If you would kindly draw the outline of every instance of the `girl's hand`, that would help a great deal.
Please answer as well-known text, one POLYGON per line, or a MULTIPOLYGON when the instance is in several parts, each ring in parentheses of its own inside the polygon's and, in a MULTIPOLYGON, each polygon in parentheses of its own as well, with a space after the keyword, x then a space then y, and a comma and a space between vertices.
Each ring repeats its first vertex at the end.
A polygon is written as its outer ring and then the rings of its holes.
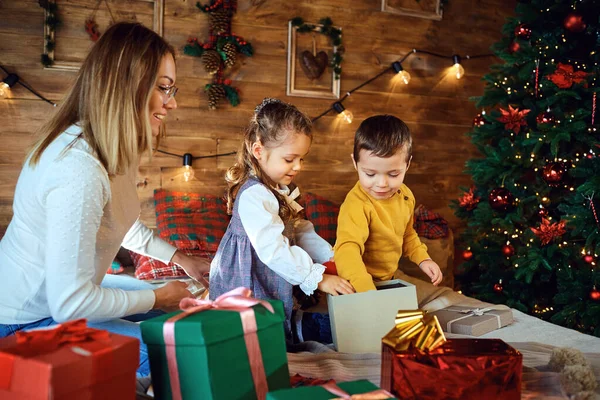
POLYGON ((318 285, 318 289, 326 293, 336 296, 339 294, 351 294, 355 292, 351 284, 346 280, 335 275, 323 274, 323 279, 318 285))
POLYGON ((432 260, 425 260, 419 264, 419 268, 430 278, 433 285, 437 286, 442 281, 443 275, 440 268, 437 263, 432 260))

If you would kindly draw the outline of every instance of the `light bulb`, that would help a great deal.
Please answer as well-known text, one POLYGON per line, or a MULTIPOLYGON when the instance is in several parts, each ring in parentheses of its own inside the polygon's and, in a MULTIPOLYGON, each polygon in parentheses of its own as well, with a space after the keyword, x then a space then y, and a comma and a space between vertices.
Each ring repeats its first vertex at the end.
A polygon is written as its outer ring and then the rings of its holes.
POLYGON ((345 109, 345 107, 339 102, 335 102, 332 107, 338 114, 340 116, 349 124, 351 124, 353 120, 353 115, 351 111, 345 109))
POLYGON ((9 85, 3 82, 1 83, 0 84, 0 98, 3 99, 7 98, 8 95, 9 85))
POLYGON ((194 171, 192 167, 193 156, 189 153, 185 153, 183 156, 183 178, 185 182, 187 182, 191 181, 194 177, 194 171))
POLYGON ((404 84, 408 84, 410 81, 411 77, 409 73, 403 68, 400 62, 397 61, 392 63, 391 68, 397 73, 396 77, 401 80, 404 84))
POLYGON ((184 166, 183 169, 184 167, 183 177, 185 182, 187 182, 191 181, 194 177, 194 171, 192 167, 190 166, 184 166))
POLYGON ((351 124, 353 120, 353 116, 352 112, 348 110, 345 110, 340 114, 345 121, 349 124, 351 124))
POLYGON ((398 74, 399 79, 405 84, 409 84, 411 77, 409 73, 405 70, 401 71, 398 74))
POLYGON ((461 79, 465 72, 464 69, 461 64, 461 59, 459 55, 453 55, 453 63, 454 63, 453 67, 454 73, 457 79, 461 79))

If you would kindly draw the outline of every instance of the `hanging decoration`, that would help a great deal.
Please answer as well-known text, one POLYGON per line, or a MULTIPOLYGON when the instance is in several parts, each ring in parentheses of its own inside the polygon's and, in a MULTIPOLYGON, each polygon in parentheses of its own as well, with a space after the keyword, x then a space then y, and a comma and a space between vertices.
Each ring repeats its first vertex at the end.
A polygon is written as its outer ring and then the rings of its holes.
POLYGON ((224 78, 226 69, 233 67, 238 59, 238 53, 250 57, 254 54, 252 46, 241 37, 231 33, 231 19, 237 8, 237 0, 212 0, 210 4, 204 5, 196 3, 197 9, 209 15, 209 40, 203 44, 196 38, 188 38, 188 43, 184 48, 184 54, 196 57, 200 57, 206 73, 213 76, 212 83, 205 85, 205 91, 208 96, 208 110, 216 110, 219 102, 226 98, 232 106, 237 106, 239 102, 239 91, 231 85, 231 80, 224 78))
POLYGON ((502 252, 505 256, 509 257, 515 254, 515 249, 513 246, 509 244, 505 244, 502 248, 502 252))
POLYGON ((591 121, 592 127, 595 123, 596 105, 597 96, 597 92, 595 92, 593 93, 592 102, 592 108, 591 121))
POLYGON ((535 80, 534 91, 536 99, 538 97, 539 89, 539 65, 540 61, 541 60, 537 59, 535 61, 536 66, 535 71, 535 80))
POLYGON ((556 69, 554 73, 548 75, 547 78, 551 81, 558 87, 562 89, 566 89, 571 87, 574 84, 585 82, 587 75, 587 73, 583 71, 578 71, 574 72, 573 66, 569 64, 558 63, 556 69))
POLYGON ((481 113, 477 114, 475 118, 473 120, 473 126, 476 127, 485 125, 485 121, 486 122, 484 117, 485 113, 485 111, 484 111, 481 113))
POLYGON ((525 40, 529 40, 532 34, 532 31, 527 24, 519 24, 515 29, 515 36, 521 39, 525 40))
POLYGON ((44 52, 41 56, 41 62, 46 68, 53 64, 52 59, 47 55, 55 49, 54 32, 61 22, 58 16, 58 9, 55 1, 47 0, 39 0, 39 5, 46 10, 45 29, 48 34, 46 36, 44 46, 44 52))
POLYGON ((584 22, 583 17, 580 13, 576 12, 570 12, 565 18, 563 22, 563 27, 567 30, 574 33, 581 33, 587 28, 587 24, 584 22))
POLYGON ((473 210, 477 205, 479 203, 480 199, 479 197, 475 196, 474 191, 474 187, 471 187, 469 191, 464 193, 458 200, 459 200, 459 205, 469 211, 473 210))
POLYGON ((509 44, 508 48, 508 52, 511 54, 518 52, 520 49, 520 45, 517 41, 513 41, 509 44))
POLYGON ((539 114, 536 118, 537 125, 538 124, 551 124, 555 122, 555 118, 553 113, 551 111, 549 107, 547 110, 539 114))
POLYGON ((93 42, 97 41, 101 35, 98 25, 95 18, 97 12, 99 8, 101 3, 104 2, 110 15, 110 22, 111 24, 115 22, 114 16, 107 0, 97 0, 96 5, 90 16, 86 19, 85 24, 85 30, 88 34, 90 38, 93 42))
POLYGON ((502 280, 501 278, 498 283, 494 284, 493 289, 496 293, 501 293, 503 291, 502 280))
POLYGON ((464 250, 462 254, 464 260, 470 260, 473 256, 473 254, 471 250, 469 249, 465 250, 464 250))
POLYGON ((564 221, 553 223, 552 224, 548 218, 543 218, 541 224, 539 228, 530 228, 533 233, 541 240, 541 244, 545 245, 549 244, 552 240, 561 236, 566 232, 565 225, 564 221))
POLYGON ((598 228, 599 228, 600 231, 600 223, 595 207, 593 200, 594 193, 592 193, 592 194, 588 196, 584 196, 584 199, 588 201, 589 201, 590 207, 593 213, 594 218, 598 228))
POLYGON ((585 254, 583 257, 583 261, 589 264, 592 264, 595 260, 594 256, 593 256, 590 254, 585 254))
POLYGON ((507 211, 514 207, 514 197, 511 192, 507 189, 503 187, 499 187, 492 190, 489 195, 488 200, 489 203, 492 208, 497 211, 507 211))
POLYGON ((551 162, 545 165, 542 172, 543 178, 545 182, 551 186, 558 186, 562 182, 567 171, 567 165, 563 162, 551 162))
POLYGON ((525 116, 531 111, 528 109, 520 110, 509 105, 507 110, 500 108, 502 116, 497 119, 504 124, 506 130, 511 130, 517 134, 520 132, 521 126, 527 126, 527 121, 526 123, 525 116))
POLYGON ((322 18, 319 22, 319 26, 313 24, 305 23, 301 17, 296 17, 291 20, 292 26, 298 27, 298 32, 303 33, 310 32, 314 32, 322 34, 326 36, 330 39, 335 49, 331 62, 329 62, 327 54, 324 51, 316 52, 315 43, 313 38, 313 53, 307 50, 302 52, 300 63, 305 74, 311 79, 317 79, 323 72, 328 64, 333 69, 336 80, 340 78, 342 70, 341 63, 343 59, 344 48, 342 44, 342 34, 341 30, 335 27, 332 20, 328 17, 322 18))
POLYGON ((596 288, 595 284, 593 288, 590 292, 590 299, 594 301, 599 301, 600 299, 600 291, 596 289, 596 288))

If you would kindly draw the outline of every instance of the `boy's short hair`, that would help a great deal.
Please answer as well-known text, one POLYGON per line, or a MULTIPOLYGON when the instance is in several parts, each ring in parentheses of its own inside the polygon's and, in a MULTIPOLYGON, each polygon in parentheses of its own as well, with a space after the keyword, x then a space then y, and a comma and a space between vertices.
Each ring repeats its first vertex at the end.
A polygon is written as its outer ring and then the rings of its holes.
POLYGON ((360 125, 355 134, 353 155, 355 162, 359 162, 359 154, 362 149, 370 151, 376 156, 386 158, 392 156, 403 147, 407 152, 407 162, 409 161, 412 151, 412 139, 409 128, 403 121, 396 117, 391 115, 377 115, 365 119, 360 125))

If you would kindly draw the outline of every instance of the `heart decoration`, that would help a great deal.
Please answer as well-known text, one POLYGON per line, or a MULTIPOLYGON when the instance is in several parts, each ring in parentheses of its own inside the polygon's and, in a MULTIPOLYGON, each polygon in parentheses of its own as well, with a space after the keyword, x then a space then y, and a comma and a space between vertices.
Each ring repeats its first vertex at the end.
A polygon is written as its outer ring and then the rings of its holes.
POLYGON ((329 62, 328 56, 325 51, 321 51, 316 54, 316 56, 308 50, 306 50, 301 53, 300 62, 301 67, 307 77, 312 80, 318 79, 322 75, 326 68, 329 62))

